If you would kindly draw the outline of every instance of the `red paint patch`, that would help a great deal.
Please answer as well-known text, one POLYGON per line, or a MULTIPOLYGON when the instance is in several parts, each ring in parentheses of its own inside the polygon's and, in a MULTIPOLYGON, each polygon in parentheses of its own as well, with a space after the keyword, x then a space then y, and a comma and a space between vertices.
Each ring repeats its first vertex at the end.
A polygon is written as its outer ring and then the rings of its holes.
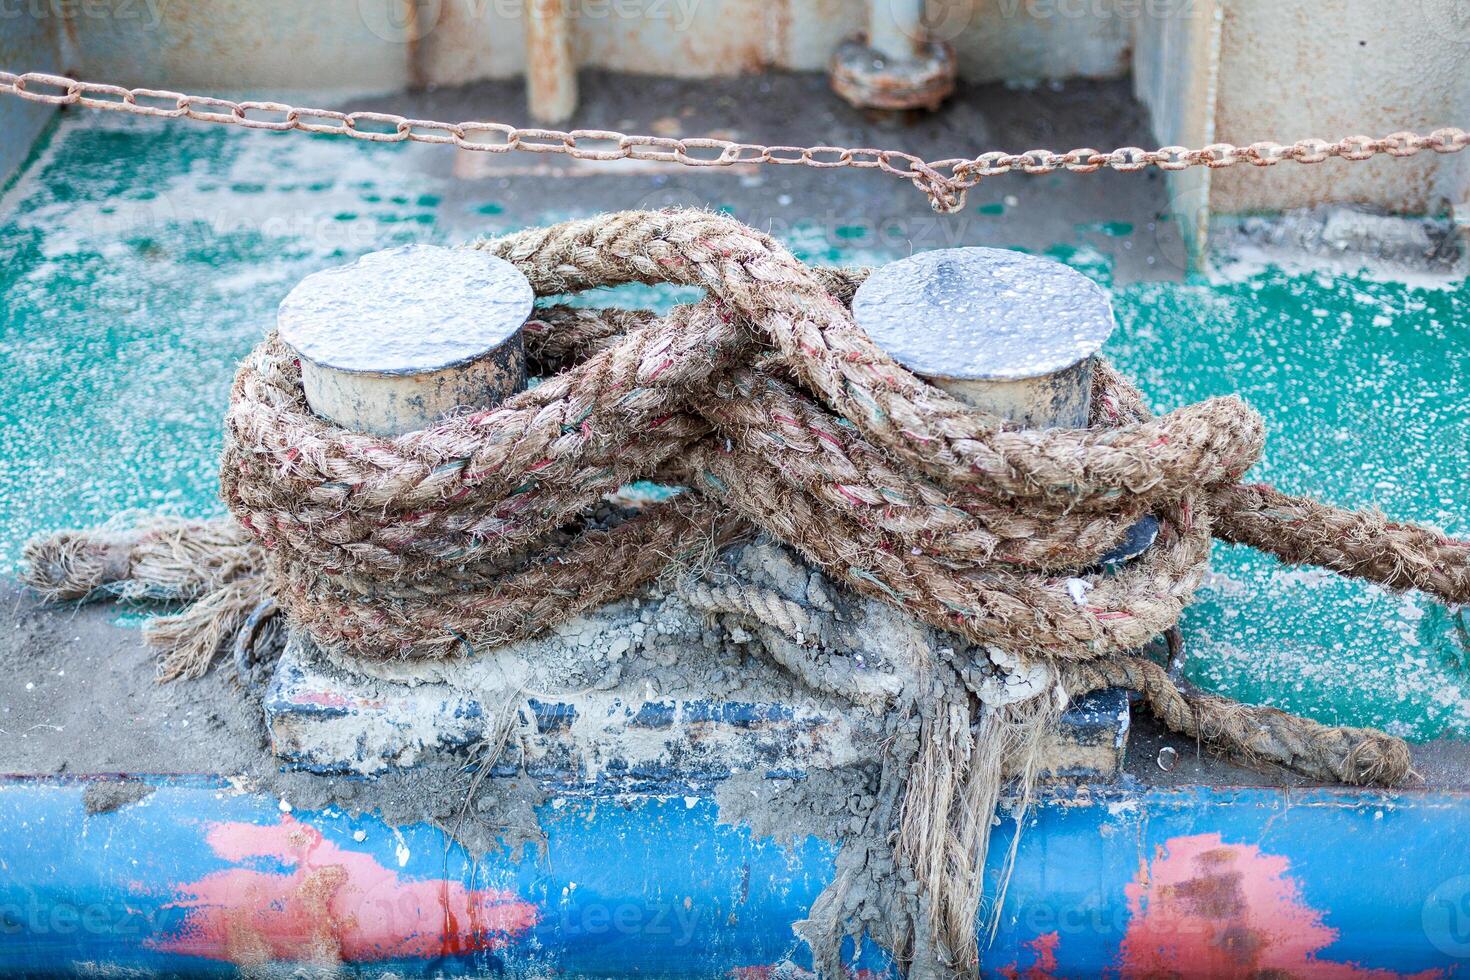
POLYGON ((999 968, 998 973, 1007 980, 1054 980, 1058 966, 1057 951, 1060 944, 1059 932, 1054 931, 1040 935, 1024 945, 1034 954, 1033 963, 1022 971, 1017 963, 999 968))
POLYGON ((390 958, 420 958, 496 949, 537 923, 537 909, 509 892, 493 889, 471 890, 448 880, 405 881, 368 854, 344 849, 324 839, 319 831, 286 816, 277 824, 223 823, 212 826, 206 839, 217 856, 235 863, 281 863, 288 871, 236 867, 176 886, 173 907, 185 909, 185 919, 176 936, 152 945, 171 952, 248 964, 282 961, 325 963, 373 961, 390 958))
MULTIPOLYGON (((1131 920, 1119 953, 1122 977, 1203 976, 1307 977, 1351 980, 1392 980, 1401 974, 1316 958, 1337 939, 1338 931, 1324 924, 1321 912, 1306 905, 1294 880, 1288 876, 1289 862, 1284 856, 1265 854, 1253 845, 1224 843, 1218 833, 1170 838, 1126 888, 1131 920)), ((1415 978, 1440 977, 1440 971, 1426 971, 1415 978)))

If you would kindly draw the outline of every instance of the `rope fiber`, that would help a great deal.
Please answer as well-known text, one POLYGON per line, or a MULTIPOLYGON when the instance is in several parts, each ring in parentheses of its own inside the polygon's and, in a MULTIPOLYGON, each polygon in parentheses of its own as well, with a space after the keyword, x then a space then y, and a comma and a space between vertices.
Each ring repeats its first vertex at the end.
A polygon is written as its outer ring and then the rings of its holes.
MULTIPOLYGON (((493 409, 451 418, 428 429, 389 439, 340 429, 308 410, 293 353, 272 333, 240 366, 230 398, 220 484, 232 518, 211 523, 158 521, 102 534, 71 532, 29 545, 30 583, 54 598, 77 598, 99 590, 200 600, 195 608, 154 627, 170 676, 201 673, 237 624, 269 596, 316 641, 367 658, 452 656, 530 636, 759 531, 790 547, 856 593, 890 603, 967 644, 1049 667, 1068 697, 1111 686, 1135 690, 1168 727, 1245 763, 1282 765, 1320 780, 1396 786, 1412 775, 1407 745, 1377 730, 1337 727, 1180 688, 1137 649, 1175 625, 1205 575, 1212 536, 1452 603, 1470 602, 1470 544, 1369 512, 1356 514, 1239 481, 1263 450, 1263 420, 1237 397, 1213 398, 1154 418, 1135 387, 1103 361, 1096 366, 1091 428, 1026 432, 966 406, 897 365, 855 326, 848 304, 866 272, 808 268, 774 240, 722 215, 686 210, 608 214, 473 244, 518 266, 542 298, 631 282, 702 287, 706 297, 667 314, 545 306, 524 331, 530 367, 545 380, 493 409), (1157 542, 1138 559, 1104 573, 1097 562, 1146 513, 1160 520, 1157 542), (640 479, 686 488, 670 500, 633 510, 608 509, 607 496, 640 479)), ((962 798, 993 804, 994 787, 963 781, 974 750, 970 705, 926 726, 927 747, 914 763, 971 787, 920 805, 910 785, 905 842, 948 963, 972 959, 975 894, 942 895, 955 875, 934 864, 981 850, 990 821, 976 821, 962 798), (946 847, 947 833, 966 840, 962 851, 926 860, 946 847)), ((686 587, 692 605, 745 615, 803 641, 823 631, 800 607, 749 591, 698 583, 686 587)))
MULTIPOLYGON (((368 657, 439 657, 519 639, 632 592, 677 563, 761 529, 858 593, 899 604, 926 623, 977 643, 1067 667, 1072 694, 1110 682, 1145 689, 1141 675, 1109 668, 1175 623, 1205 573, 1211 535, 1399 589, 1414 588, 1450 603, 1470 602, 1470 544, 1371 512, 1351 513, 1238 480, 1262 451, 1263 421, 1236 397, 1213 398, 1154 419, 1135 388, 1104 362, 1096 372, 1092 428, 1022 432, 962 404, 894 363, 854 326, 848 304, 866 272, 807 268, 771 239, 725 216, 682 210, 611 214, 474 244, 517 265, 543 297, 632 282, 703 286, 709 296, 660 318, 644 312, 547 306, 525 330, 528 355, 547 380, 500 405, 394 439, 341 430, 308 410, 293 353, 273 333, 241 364, 231 395, 221 481, 237 525, 155 519, 131 531, 71 532, 37 540, 28 547, 29 582, 52 598, 76 598, 102 588, 120 595, 191 599, 269 566, 268 583, 294 622, 322 642, 368 657), (586 518, 607 495, 636 480, 653 480, 693 490, 611 525, 586 518), (1144 556, 1117 572, 1086 571, 1146 512, 1160 517, 1160 538, 1144 556), (1087 583, 1081 604, 1068 579, 1087 583)), ((1374 781, 1398 782, 1408 767, 1371 768, 1374 781)))

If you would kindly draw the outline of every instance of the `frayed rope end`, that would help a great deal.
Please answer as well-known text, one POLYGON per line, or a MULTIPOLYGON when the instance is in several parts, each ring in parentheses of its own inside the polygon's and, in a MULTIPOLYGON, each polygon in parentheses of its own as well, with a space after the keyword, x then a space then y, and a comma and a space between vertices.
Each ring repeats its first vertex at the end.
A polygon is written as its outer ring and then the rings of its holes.
POLYGON ((25 545, 22 581, 48 601, 83 601, 101 596, 131 601, 180 601, 192 603, 180 613, 151 619, 143 628, 145 642, 160 652, 159 680, 202 677, 216 656, 245 626, 253 610, 269 598, 264 575, 264 553, 231 518, 197 521, 169 516, 152 516, 138 519, 120 519, 90 530, 68 530, 34 538, 25 545))
POLYGON ((145 642, 159 653, 158 678, 162 683, 178 679, 193 679, 203 676, 218 655, 246 626, 254 610, 270 597, 263 576, 251 576, 231 582, 200 598, 179 614, 151 619, 143 628, 145 642))

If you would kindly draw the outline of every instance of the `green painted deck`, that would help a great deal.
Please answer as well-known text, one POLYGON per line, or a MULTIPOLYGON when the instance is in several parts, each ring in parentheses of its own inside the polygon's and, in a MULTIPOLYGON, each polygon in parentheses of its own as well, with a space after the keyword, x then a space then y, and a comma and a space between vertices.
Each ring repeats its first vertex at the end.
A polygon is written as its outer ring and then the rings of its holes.
MULTIPOLYGON (((452 242, 596 210, 558 204, 556 187, 510 202, 508 179, 455 180, 438 148, 372 145, 71 115, 46 138, 0 204, 0 534, 0 567, 13 572, 24 540, 33 533, 104 520, 122 509, 167 507, 189 514, 215 513, 218 429, 234 364, 270 325, 279 299, 303 275, 370 250, 412 241, 452 242)), ((1272 439, 1253 477, 1346 506, 1374 506, 1466 537, 1470 527, 1470 286, 1423 288, 1369 279, 1267 269, 1227 282, 1141 282, 1113 288, 1120 326, 1108 349, 1162 410, 1219 393, 1239 392, 1267 417, 1272 439)), ((1243 549, 1217 546, 1213 578, 1185 619, 1192 678, 1241 700, 1268 702, 1327 721, 1381 726, 1416 739, 1470 731, 1470 641, 1464 619, 1425 599, 1393 595, 1325 573, 1290 569, 1243 549)), ((819 263, 868 264, 907 252, 860 222, 828 232, 797 219, 777 229, 802 258, 819 263)), ((1124 247, 1159 232, 1112 220, 1081 224, 1046 251, 1113 287, 1112 265, 1100 238, 1124 247)), ((999 188, 970 204, 975 220, 1006 213, 999 188)), ((666 291, 624 291, 628 302, 666 306, 676 299, 666 291)), ((624 205, 665 203, 645 196, 624 205)))

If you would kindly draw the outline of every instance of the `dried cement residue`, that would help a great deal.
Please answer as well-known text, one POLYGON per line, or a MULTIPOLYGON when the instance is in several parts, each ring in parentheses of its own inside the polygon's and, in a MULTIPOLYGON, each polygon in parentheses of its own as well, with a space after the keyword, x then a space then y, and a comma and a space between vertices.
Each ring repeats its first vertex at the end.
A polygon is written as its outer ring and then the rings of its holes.
MULTIPOLYGON (((835 971, 843 937, 865 930, 885 947, 915 942, 915 977, 934 965, 924 940, 917 884, 906 876, 891 847, 908 773, 919 747, 920 717, 937 695, 931 684, 960 684, 957 674, 930 669, 941 656, 941 636, 888 605, 854 596, 813 571, 782 546, 764 541, 731 550, 702 574, 707 583, 772 590, 808 611, 815 635, 792 636, 745 615, 696 613, 676 580, 563 625, 540 637, 457 662, 415 665, 398 662, 363 664, 336 657, 335 664, 362 670, 379 683, 437 684, 520 705, 527 697, 548 698, 576 707, 570 741, 586 754, 587 777, 597 781, 596 759, 619 753, 677 774, 692 753, 675 732, 635 732, 620 717, 609 726, 607 705, 656 700, 777 702, 802 712, 845 718, 842 728, 825 731, 821 746, 795 752, 809 763, 796 778, 774 778, 751 748, 758 735, 735 728, 703 733, 702 751, 715 754, 736 773, 714 789, 722 821, 791 844, 812 836, 842 842, 835 881, 814 905, 811 919, 797 926, 822 966, 835 971)), ((270 788, 305 806, 373 804, 391 821, 400 817, 396 800, 418 801, 473 852, 515 826, 508 839, 523 844, 537 840, 531 798, 523 789, 506 796, 500 779, 478 785, 436 761, 405 771, 389 770, 368 786, 299 776, 271 779, 270 788), (477 793, 498 793, 487 805, 477 793)), ((507 725, 487 740, 498 759, 540 760, 537 728, 528 711, 506 710, 507 725)))
POLYGON ((535 810, 549 797, 535 780, 527 777, 479 779, 473 759, 447 753, 423 757, 414 767, 387 770, 371 778, 323 776, 299 772, 280 772, 275 767, 257 773, 254 787, 281 798, 291 809, 320 810, 333 808, 352 814, 372 812, 394 827, 427 822, 439 828, 465 848, 472 859, 504 846, 516 861, 524 854, 544 853, 546 837, 535 810))
POLYGON ((83 801, 84 811, 89 815, 95 815, 111 813, 147 798, 155 791, 153 786, 141 780, 131 779, 89 783, 83 791, 83 801))

